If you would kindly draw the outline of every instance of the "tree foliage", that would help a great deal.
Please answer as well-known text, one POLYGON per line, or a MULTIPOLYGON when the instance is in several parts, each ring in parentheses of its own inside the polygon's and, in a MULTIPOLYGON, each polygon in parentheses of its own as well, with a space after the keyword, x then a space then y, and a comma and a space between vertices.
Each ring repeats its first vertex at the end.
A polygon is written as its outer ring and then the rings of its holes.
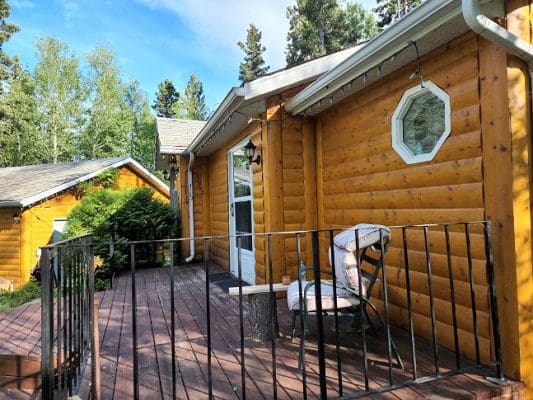
POLYGON ((67 44, 51 37, 44 37, 37 42, 38 56, 38 62, 36 66, 34 75, 35 83, 35 96, 37 101, 39 114, 44 117, 40 119, 39 129, 46 143, 46 157, 45 161, 54 163, 68 161, 78 155, 77 144, 77 138, 83 128, 86 97, 86 86, 79 70, 79 63, 77 58, 71 51, 67 44))
POLYGON ((378 5, 374 10, 379 17, 378 22, 378 27, 383 28, 402 17, 406 14, 412 9, 421 4, 422 0, 377 0, 378 5))
POLYGON ((287 16, 289 20, 289 31, 287 35, 288 43, 286 57, 287 65, 292 66, 299 63, 340 50, 346 47, 370 38, 377 33, 376 22, 372 15, 357 3, 349 3, 344 6, 339 5, 338 0, 297 0, 296 5, 287 7, 287 16))
POLYGON ((131 82, 126 89, 125 100, 126 106, 130 114, 129 127, 130 127, 129 136, 129 154, 135 159, 145 166, 151 169, 155 167, 154 163, 155 151, 155 142, 156 130, 155 119, 151 113, 149 105, 145 95, 141 90, 138 82, 131 82))
POLYGON ((83 158, 92 159, 126 155, 129 129, 128 119, 130 119, 130 114, 125 101, 126 90, 120 80, 120 72, 116 64, 114 55, 107 48, 99 47, 90 52, 87 56, 87 60, 90 70, 88 85, 91 95, 90 100, 91 106, 88 111, 88 121, 86 129, 82 132, 80 149, 83 158))
POLYGON ((12 60, 3 50, 3 45, 8 41, 12 34, 19 31, 19 27, 17 25, 7 22, 7 18, 9 17, 10 13, 10 7, 6 0, 0 0, 0 93, 2 93, 3 87, 3 82, 8 79, 9 75, 9 70, 12 65, 12 60))
POLYGON ((205 102, 205 96, 203 90, 203 86, 200 80, 196 76, 195 74, 192 74, 189 80, 183 95, 174 106, 174 113, 176 117, 185 119, 200 120, 205 120, 208 114, 205 102))
POLYGON ((172 118, 176 116, 175 113, 175 107, 180 97, 179 93, 174 86, 171 80, 167 79, 166 80, 158 84, 158 89, 156 95, 156 99, 152 107, 155 111, 157 116, 160 117, 172 118))
POLYGON ((38 130, 39 121, 40 117, 37 110, 37 102, 35 96, 35 86, 34 81, 30 73, 22 69, 17 59, 13 60, 12 73, 7 92, 0 99, 0 149, 0 167, 9 166, 20 166, 42 162, 45 158, 45 144, 38 130))
POLYGON ((244 51, 245 54, 243 62, 239 65, 239 80, 244 83, 266 74, 270 67, 266 66, 263 58, 263 54, 266 49, 261 42, 262 32, 253 24, 251 24, 247 32, 246 42, 244 43, 239 41, 238 44, 239 48, 244 51))

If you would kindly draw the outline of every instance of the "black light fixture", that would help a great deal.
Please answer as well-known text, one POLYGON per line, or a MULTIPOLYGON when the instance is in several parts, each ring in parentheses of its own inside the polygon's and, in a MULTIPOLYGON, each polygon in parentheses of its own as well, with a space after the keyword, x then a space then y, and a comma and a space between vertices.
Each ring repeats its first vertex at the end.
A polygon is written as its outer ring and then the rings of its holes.
POLYGON ((260 165, 261 159, 261 158, 260 154, 256 154, 256 147, 253 143, 251 139, 250 139, 246 145, 244 147, 245 155, 248 159, 250 163, 254 162, 260 165), (254 158, 255 155, 255 160, 254 158))

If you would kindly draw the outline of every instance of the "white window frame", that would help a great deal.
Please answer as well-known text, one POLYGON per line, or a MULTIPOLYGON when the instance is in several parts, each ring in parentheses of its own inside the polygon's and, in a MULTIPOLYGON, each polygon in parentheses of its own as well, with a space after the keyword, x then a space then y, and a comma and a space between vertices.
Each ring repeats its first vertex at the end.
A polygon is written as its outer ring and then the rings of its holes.
POLYGON ((414 87, 407 90, 403 95, 391 118, 392 132, 392 147, 407 164, 417 163, 431 161, 440 149, 444 142, 449 136, 451 132, 451 108, 449 95, 446 92, 430 81, 426 81, 414 87), (430 153, 415 155, 403 141, 403 119, 409 108, 412 101, 428 91, 435 95, 444 102, 445 108, 444 112, 445 122, 445 128, 443 133, 430 153))

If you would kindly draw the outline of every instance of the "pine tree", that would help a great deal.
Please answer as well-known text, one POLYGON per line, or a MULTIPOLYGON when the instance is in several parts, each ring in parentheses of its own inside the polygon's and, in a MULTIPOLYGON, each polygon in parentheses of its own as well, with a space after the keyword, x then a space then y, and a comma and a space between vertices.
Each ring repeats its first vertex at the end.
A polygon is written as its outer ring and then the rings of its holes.
POLYGON ((239 80, 244 83, 266 74, 269 69, 269 66, 264 66, 265 62, 262 55, 266 49, 261 43, 262 33, 254 24, 250 24, 250 27, 247 31, 246 43, 238 42, 239 48, 244 51, 245 54, 244 59, 239 68, 239 80))
POLYGON ((406 14, 412 9, 421 4, 422 0, 377 0, 378 5, 374 10, 379 17, 378 24, 379 28, 383 28, 402 17, 406 14))
POLYGON ((73 157, 78 156, 77 145, 78 137, 84 126, 84 108, 86 100, 86 87, 78 68, 78 59, 72 54, 68 45, 52 37, 44 37, 37 42, 38 56, 38 62, 35 68, 34 76, 35 82, 35 92, 40 118, 39 129, 46 142, 46 162, 59 162, 70 161, 73 157))
POLYGON ((125 101, 126 90, 120 80, 120 72, 116 64, 115 58, 112 52, 105 48, 99 47, 90 52, 87 56, 87 60, 91 73, 89 80, 89 85, 91 96, 91 104, 89 108, 87 127, 82 134, 80 139, 81 153, 82 157, 91 159, 126 155, 128 151, 127 143, 129 126, 124 122, 128 120, 129 114, 125 101))
POLYGON ((34 81, 30 73, 22 69, 17 59, 13 58, 12 75, 9 80, 8 90, 0 99, 0 150, 0 167, 36 164, 44 161, 46 156, 45 143, 38 129, 39 117, 35 95, 35 86, 34 81))
POLYGON ((205 97, 203 93, 203 85, 194 74, 192 74, 183 95, 176 104, 174 108, 175 115, 179 118, 198 120, 205 120, 207 117, 207 111, 205 103, 205 97))
POLYGON ((9 23, 6 21, 10 14, 10 7, 6 0, 0 0, 0 93, 2 93, 3 87, 2 83, 8 79, 9 75, 9 69, 12 65, 12 60, 3 50, 3 46, 14 33, 19 31, 19 27, 15 24, 9 23))
POLYGON ((138 82, 131 82, 126 89, 125 102, 130 115, 129 148, 129 152, 131 156, 149 169, 154 169, 155 146, 156 128, 155 119, 151 113, 149 105, 145 95, 142 93, 138 82))
POLYGON ((152 107, 155 111, 158 117, 162 117, 171 118, 176 116, 174 110, 175 106, 178 101, 180 97, 179 93, 175 88, 171 80, 166 80, 158 84, 158 89, 156 95, 156 99, 152 107))
POLYGON ((287 35, 288 42, 286 59, 288 67, 320 56, 334 52, 372 37, 377 31, 375 22, 370 13, 358 4, 347 4, 345 8, 341 7, 336 0, 297 0, 296 5, 287 7, 287 16, 289 20, 289 31, 287 35))

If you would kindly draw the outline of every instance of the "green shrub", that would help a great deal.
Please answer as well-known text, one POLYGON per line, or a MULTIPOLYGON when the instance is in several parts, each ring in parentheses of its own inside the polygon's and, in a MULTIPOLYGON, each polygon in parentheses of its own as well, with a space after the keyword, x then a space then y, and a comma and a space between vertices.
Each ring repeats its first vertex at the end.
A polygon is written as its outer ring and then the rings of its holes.
POLYGON ((41 293, 41 289, 39 285, 36 281, 32 280, 17 289, 11 292, 7 291, 0 291, 0 312, 4 311, 10 308, 18 306, 24 304, 40 297, 41 293))
MULTIPOLYGON (((71 213, 68 218, 66 230, 66 237, 70 237, 90 233, 94 233, 93 240, 95 244, 95 254, 99 256, 103 262, 102 268, 97 271, 96 280, 108 281, 114 271, 120 270, 129 265, 130 259, 130 247, 127 242, 143 240, 157 240, 178 237, 180 232, 180 222, 179 215, 166 203, 154 197, 152 191, 148 188, 133 188, 133 189, 118 191, 106 189, 91 193, 84 197, 81 203, 71 213), (109 254, 109 244, 112 237, 114 245, 114 252, 111 258, 109 254)), ((162 264, 162 257, 157 258, 154 246, 148 245, 136 245, 136 265, 140 267, 147 266, 158 266, 162 264)), ((99 282, 98 286, 103 287, 105 283, 99 282)))

